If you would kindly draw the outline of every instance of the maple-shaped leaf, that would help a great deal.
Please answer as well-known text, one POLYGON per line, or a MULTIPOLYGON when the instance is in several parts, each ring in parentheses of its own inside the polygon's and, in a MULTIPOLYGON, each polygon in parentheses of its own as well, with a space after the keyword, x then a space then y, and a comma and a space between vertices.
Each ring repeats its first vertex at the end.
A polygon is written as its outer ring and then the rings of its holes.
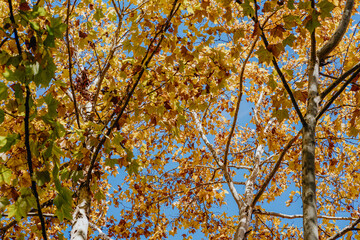
POLYGON ((261 45, 257 51, 254 53, 259 56, 258 57, 259 63, 263 63, 265 62, 269 64, 270 64, 273 58, 273 54, 266 49, 261 45))
POLYGON ((276 3, 273 1, 266 1, 263 6, 262 12, 266 13, 267 12, 272 12, 274 9, 276 3))
POLYGON ((283 37, 283 33, 286 32, 285 28, 281 25, 276 25, 276 27, 270 30, 270 34, 274 37, 284 38, 283 37))
POLYGON ((332 17, 331 12, 335 7, 335 5, 327 0, 322 0, 321 2, 316 5, 319 7, 320 11, 320 15, 322 19, 325 19, 327 17, 332 17))
POLYGON ((287 45, 291 47, 292 47, 294 42, 296 38, 293 34, 291 34, 286 38, 284 39, 282 43, 283 43, 283 46, 286 47, 287 45))
POLYGON ((277 58, 279 57, 280 53, 284 51, 284 48, 282 43, 277 43, 279 44, 270 44, 267 46, 267 50, 269 51, 277 58))
POLYGON ((306 29, 311 33, 315 30, 316 27, 320 27, 321 25, 318 19, 318 15, 320 14, 314 12, 310 15, 309 15, 304 19, 303 24, 304 24, 306 29))
POLYGON ((278 109, 280 110, 275 110, 272 115, 277 118, 278 121, 281 122, 285 119, 288 119, 289 117, 288 110, 286 109, 278 109))
POLYGON ((12 171, 3 165, 0 165, 0 183, 3 183, 10 184, 11 180, 12 171))

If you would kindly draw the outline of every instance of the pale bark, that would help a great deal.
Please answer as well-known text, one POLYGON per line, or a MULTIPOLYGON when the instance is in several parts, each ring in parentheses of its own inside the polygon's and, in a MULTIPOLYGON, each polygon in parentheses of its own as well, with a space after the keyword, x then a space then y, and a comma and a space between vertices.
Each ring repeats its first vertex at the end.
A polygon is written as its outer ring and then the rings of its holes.
MULTIPOLYGON (((316 143, 315 136, 317 117, 319 110, 319 106, 322 99, 319 94, 319 73, 320 61, 330 54, 333 49, 339 44, 347 29, 350 20, 351 12, 354 4, 354 0, 348 0, 343 13, 343 17, 334 33, 328 42, 318 51, 316 51, 315 29, 311 34, 311 44, 310 59, 308 69, 308 98, 306 115, 305 119, 306 123, 303 126, 302 162, 302 190, 303 214, 304 240, 315 240, 319 239, 317 219, 316 192, 315 145, 316 143)), ((315 9, 315 1, 313 0, 312 3, 312 8, 315 9)))
MULTIPOLYGON (((259 215, 264 215, 278 217, 282 218, 291 219, 303 218, 303 215, 299 214, 297 214, 291 215, 274 212, 270 212, 258 210, 256 210, 252 213, 259 215)), ((332 220, 338 220, 351 221, 356 220, 356 218, 348 217, 338 217, 323 215, 319 215, 318 218, 332 220)))
POLYGON ((311 56, 308 69, 308 96, 307 113, 305 117, 306 124, 303 128, 302 158, 302 190, 303 212, 303 216, 304 240, 317 240, 318 238, 316 195, 315 164, 315 139, 316 117, 318 113, 318 109, 321 99, 319 95, 318 83, 319 75, 319 60, 316 55, 315 48, 316 44, 315 39, 315 32, 313 32, 311 39, 311 56))
POLYGON ((71 233, 71 240, 87 240, 88 231, 89 223, 88 215, 90 211, 91 195, 89 187, 84 184, 82 184, 79 189, 79 193, 78 202, 75 210, 73 214, 73 223, 71 233))
POLYGON ((347 30, 351 18, 351 14, 354 4, 354 0, 347 0, 345 6, 344 10, 342 14, 342 18, 338 26, 333 34, 329 40, 318 50, 317 54, 320 61, 327 57, 336 47, 339 44, 347 30))

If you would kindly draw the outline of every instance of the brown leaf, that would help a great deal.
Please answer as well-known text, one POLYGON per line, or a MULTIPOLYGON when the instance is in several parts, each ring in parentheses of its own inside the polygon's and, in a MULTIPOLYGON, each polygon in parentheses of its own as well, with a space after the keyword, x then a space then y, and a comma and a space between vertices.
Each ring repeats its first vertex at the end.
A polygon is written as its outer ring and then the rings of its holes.
POLYGON ((22 11, 27 11, 31 10, 31 9, 28 4, 27 2, 22 2, 21 4, 20 2, 19 9, 22 11))
POLYGON ((89 35, 87 33, 80 31, 79 32, 79 37, 83 39, 87 37, 89 35))
POLYGON ((352 86, 350 90, 351 91, 357 92, 360 88, 357 84, 352 84, 352 86))

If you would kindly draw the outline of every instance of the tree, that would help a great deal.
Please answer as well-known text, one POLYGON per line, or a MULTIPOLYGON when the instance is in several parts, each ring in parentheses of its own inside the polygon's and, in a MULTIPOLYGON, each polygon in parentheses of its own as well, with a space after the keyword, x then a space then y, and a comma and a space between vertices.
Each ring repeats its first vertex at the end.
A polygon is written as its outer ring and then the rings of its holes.
POLYGON ((169 236, 180 236, 187 239, 200 230, 208 239, 282 238, 287 239, 309 239, 351 237, 360 221, 357 206, 359 177, 357 155, 359 87, 356 82, 360 72, 357 24, 354 17, 360 4, 355 1, 253 1, 108 1, 39 1, 35 2, 6 0, 2 5, 0 34, 2 38, 0 57, 2 77, 0 92, 1 151, 2 161, 0 173, 2 221, 1 233, 3 238, 25 238, 62 239, 71 227, 71 239, 86 239, 97 236, 107 239, 161 239, 169 236), (291 215, 267 210, 264 201, 277 202, 287 189, 291 190, 286 205, 291 206, 294 198, 302 196, 303 215, 291 215), (253 108, 249 124, 242 125, 244 98, 253 108), (239 210, 235 215, 221 211, 224 204, 234 200, 239 210), (122 205, 119 218, 109 214, 108 207, 122 205), (303 218, 303 228, 288 223, 289 218, 303 218), (341 230, 331 221, 352 221, 341 230), (118 189, 110 182, 112 175, 119 181, 118 189), (233 199, 225 196, 228 189, 233 199))

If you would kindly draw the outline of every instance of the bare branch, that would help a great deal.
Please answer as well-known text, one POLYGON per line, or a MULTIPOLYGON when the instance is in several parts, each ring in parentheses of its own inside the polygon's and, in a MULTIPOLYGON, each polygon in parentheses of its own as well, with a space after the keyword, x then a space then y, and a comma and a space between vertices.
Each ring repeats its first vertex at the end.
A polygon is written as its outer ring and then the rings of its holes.
POLYGON ((330 106, 337 98, 345 89, 357 76, 359 73, 360 75, 360 66, 357 71, 352 74, 352 75, 341 87, 331 98, 319 112, 317 116, 316 115, 316 120, 318 120, 322 115, 330 106))
POLYGON ((354 220, 356 221, 354 222, 341 230, 340 231, 329 238, 326 239, 329 240, 334 240, 341 237, 346 234, 346 233, 350 231, 355 230, 356 225, 360 223, 360 217, 356 219, 352 219, 350 220, 354 220))
POLYGON ((153 57, 160 47, 165 35, 163 34, 170 28, 171 20, 174 16, 180 7, 181 3, 179 5, 177 0, 173 1, 173 6, 167 18, 166 22, 159 30, 155 35, 152 40, 148 47, 147 51, 141 62, 141 67, 136 74, 136 78, 135 82, 131 88, 127 95, 124 103, 115 119, 111 122, 110 126, 107 131, 101 139, 94 152, 92 156, 91 155, 91 160, 89 168, 86 177, 86 184, 89 185, 92 171, 97 157, 101 149, 107 138, 115 127, 122 116, 129 103, 130 100, 146 69, 151 61, 153 57), (153 45, 157 39, 159 35, 160 37, 155 47, 153 45))
MULTIPOLYGON (((119 19, 118 20, 118 24, 113 41, 110 52, 105 62, 105 66, 100 72, 100 74, 99 79, 97 83, 95 95, 93 99, 92 107, 92 111, 95 111, 96 109, 96 103, 100 92, 101 86, 106 74, 110 67, 110 62, 114 55, 118 44, 119 36, 122 25, 123 19, 122 20, 123 15, 121 13, 120 16, 118 14, 119 19)), ((115 3, 114 6, 116 7, 115 3)))
MULTIPOLYGON (((253 213, 259 215, 265 215, 278 217, 290 219, 303 218, 303 215, 301 214, 290 215, 274 212, 269 212, 261 210, 254 210, 253 213)), ((348 221, 351 220, 355 220, 355 218, 349 217, 336 217, 323 215, 319 215, 318 218, 332 220, 344 220, 348 221)), ((359 218, 358 220, 360 221, 359 218)))
POLYGON ((346 72, 343 74, 336 80, 326 89, 320 94, 321 99, 324 99, 327 95, 328 94, 335 88, 344 80, 350 75, 357 70, 360 69, 360 62, 359 62, 346 72))
POLYGON ((89 224, 94 230, 98 231, 99 235, 99 237, 100 237, 107 240, 112 240, 112 238, 107 235, 97 226, 93 223, 91 222, 89 222, 89 224))
POLYGON ((67 13, 66 22, 67 26, 66 31, 66 41, 68 53, 69 71, 70 89, 71 89, 73 104, 74 102, 74 107, 76 118, 77 124, 79 129, 81 129, 79 113, 76 99, 74 86, 72 76, 72 62, 71 58, 72 58, 70 47, 69 33, 69 29, 70 7, 70 0, 68 0, 67 3, 67 13))
MULTIPOLYGON (((228 165, 229 169, 230 167, 238 169, 244 169, 251 170, 254 168, 247 166, 242 166, 232 165, 228 165)), ((198 165, 194 167, 196 167, 209 168, 215 170, 220 170, 220 168, 218 167, 209 166, 205 165, 198 165)))
POLYGON ((354 0, 347 0, 345 6, 340 22, 334 33, 331 37, 329 41, 326 42, 324 46, 322 46, 317 52, 317 56, 318 54, 319 61, 324 60, 326 56, 328 56, 336 47, 339 43, 346 32, 348 26, 351 18, 351 14, 354 4, 354 0))
POLYGON ((297 134, 297 135, 292 138, 287 144, 282 151, 274 167, 270 173, 267 177, 265 181, 256 195, 251 205, 253 207, 255 206, 257 202, 260 198, 270 182, 275 175, 278 170, 285 155, 295 141, 296 141, 299 136, 301 132, 301 129, 297 134))
MULTIPOLYGON (((282 82, 284 87, 289 95, 292 103, 298 115, 303 126, 306 126, 306 122, 299 108, 295 98, 279 66, 275 58, 276 57, 273 57, 272 62, 276 71, 278 74, 282 82)), ((261 29, 261 36, 265 46, 267 49, 268 45, 269 45, 265 35, 262 28, 261 29)))
POLYGON ((227 140, 226 145, 224 157, 224 164, 226 168, 227 164, 227 163, 231 140, 233 136, 236 125, 238 114, 240 107, 240 103, 242 98, 243 90, 243 78, 245 70, 246 65, 254 49, 259 38, 259 36, 257 35, 251 46, 248 54, 243 63, 240 73, 239 87, 239 91, 237 100, 235 114, 233 120, 232 126, 227 140))
POLYGON ((208 148, 209 149, 218 165, 222 170, 224 176, 229 187, 231 193, 239 208, 240 209, 241 209, 242 203, 238 193, 236 189, 226 166, 222 163, 215 150, 211 143, 208 140, 204 132, 201 124, 198 118, 196 113, 193 111, 191 112, 195 120, 197 128, 200 133, 203 140, 208 148))
POLYGON ((195 122, 197 129, 200 133, 202 139, 207 147, 210 151, 218 166, 221 168, 223 167, 223 164, 217 154, 214 148, 207 138, 204 132, 202 125, 199 120, 199 119, 197 115, 194 111, 191 111, 192 114, 195 121, 195 122))

